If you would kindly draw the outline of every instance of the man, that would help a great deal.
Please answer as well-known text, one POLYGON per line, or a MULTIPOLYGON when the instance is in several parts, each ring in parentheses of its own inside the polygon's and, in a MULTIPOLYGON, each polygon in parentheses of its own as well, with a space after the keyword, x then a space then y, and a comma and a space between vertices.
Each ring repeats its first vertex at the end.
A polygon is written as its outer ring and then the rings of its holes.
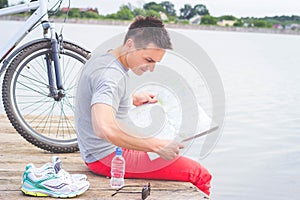
POLYGON ((148 103, 156 103, 155 95, 146 93, 132 95, 132 103, 130 96, 127 91, 128 78, 128 70, 132 70, 136 75, 141 75, 147 71, 153 72, 156 63, 162 60, 166 50, 172 48, 169 36, 162 22, 158 19, 154 17, 144 17, 138 16, 130 26, 122 45, 115 49, 109 51, 103 55, 93 54, 84 67, 80 78, 78 84, 76 103, 75 121, 79 147, 83 159, 91 171, 98 174, 110 177, 110 164, 113 157, 116 146, 123 147, 123 156, 126 162, 126 167, 125 178, 144 178, 166 180, 174 180, 190 182, 192 183, 209 196, 211 174, 197 162, 179 155, 179 150, 185 146, 177 142, 168 140, 163 140, 152 137, 146 138, 140 138, 123 130, 116 119, 121 119, 126 116, 131 104, 138 106, 148 103), (146 152, 156 152, 161 157, 152 161, 146 152))

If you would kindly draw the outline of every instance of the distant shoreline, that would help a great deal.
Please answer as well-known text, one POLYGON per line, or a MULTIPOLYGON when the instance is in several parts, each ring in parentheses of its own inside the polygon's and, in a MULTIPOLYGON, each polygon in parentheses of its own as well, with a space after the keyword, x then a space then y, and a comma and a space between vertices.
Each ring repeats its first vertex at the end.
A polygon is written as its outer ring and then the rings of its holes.
MULTIPOLYGON (((199 30, 218 31, 240 32, 251 33, 260 33, 279 34, 300 35, 300 31, 294 30, 283 30, 267 28, 245 27, 230 27, 212 26, 198 25, 180 24, 176 24, 166 23, 166 28, 187 29, 199 30)), ((88 24, 108 25, 127 26, 132 22, 130 21, 107 20, 87 19, 78 19, 70 18, 68 19, 67 19, 66 23, 88 24)), ((13 16, 1 16, 0 20, 5 21, 24 21, 28 18, 25 17, 13 16)), ((55 22, 59 23, 63 23, 64 19, 62 18, 49 18, 55 22)))

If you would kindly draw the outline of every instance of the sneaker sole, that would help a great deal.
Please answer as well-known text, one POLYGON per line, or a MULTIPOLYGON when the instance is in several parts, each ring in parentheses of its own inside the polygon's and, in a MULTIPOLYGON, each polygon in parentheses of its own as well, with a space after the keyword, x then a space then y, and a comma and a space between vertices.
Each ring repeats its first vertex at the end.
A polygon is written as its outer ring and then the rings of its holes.
POLYGON ((47 197, 49 196, 59 198, 70 198, 78 196, 84 193, 88 188, 82 190, 77 193, 65 195, 65 194, 46 193, 45 191, 37 191, 31 190, 33 191, 27 190, 26 189, 22 187, 21 190, 23 193, 24 194, 30 196, 43 197, 47 197))

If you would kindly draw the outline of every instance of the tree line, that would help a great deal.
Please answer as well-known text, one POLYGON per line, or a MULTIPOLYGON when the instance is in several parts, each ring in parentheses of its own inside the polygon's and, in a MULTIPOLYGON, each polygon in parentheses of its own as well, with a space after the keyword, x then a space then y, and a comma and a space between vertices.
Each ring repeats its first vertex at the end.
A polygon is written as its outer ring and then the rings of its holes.
MULTIPOLYGON (((129 3, 126 5, 122 5, 116 13, 105 15, 100 15, 90 14, 94 11, 80 12, 80 9, 76 8, 71 9, 69 13, 69 17, 93 18, 106 19, 127 20, 131 20, 135 17, 139 15, 146 16, 153 15, 151 16, 161 17, 161 12, 167 15, 168 21, 172 22, 176 22, 180 20, 188 20, 197 15, 209 15, 209 12, 205 5, 201 4, 198 4, 194 6, 188 5, 190 4, 185 4, 183 8, 180 8, 180 13, 178 17, 174 8, 174 4, 169 1, 164 1, 160 3, 151 2, 144 4, 142 8, 133 7, 131 3, 129 3)), ((65 13, 61 11, 56 15, 61 16, 65 15, 65 13)))
MULTIPOLYGON (((230 15, 224 15, 219 17, 211 16, 209 11, 205 5, 201 4, 196 4, 194 7, 189 4, 185 4, 181 9, 180 7, 178 15, 176 11, 173 3, 169 1, 162 1, 161 3, 151 2, 144 4, 142 8, 138 8, 133 6, 129 3, 120 7, 118 11, 114 13, 106 15, 101 15, 91 12, 93 11, 84 12, 80 12, 80 10, 75 8, 70 10, 73 11, 69 13, 69 17, 74 17, 102 19, 125 20, 131 20, 135 17, 139 15, 145 16, 152 15, 161 18, 161 14, 159 13, 164 13, 167 17, 164 22, 176 23, 189 24, 189 20, 195 16, 200 15, 201 17, 201 25, 217 25, 218 21, 227 20, 235 21, 233 26, 240 27, 244 26, 259 27, 264 27, 269 28, 276 24, 280 24, 284 26, 294 23, 296 24, 300 24, 300 16, 293 15, 291 16, 279 16, 259 18, 251 17, 238 18, 234 16, 230 15)), ((63 16, 66 14, 62 12, 58 13, 59 16, 63 16)))
MULTIPOLYGON (((242 27, 242 26, 261 27, 265 27, 270 28, 275 24, 279 24, 283 26, 287 26, 289 24, 300 24, 300 16, 293 15, 291 16, 279 16, 259 18, 251 17, 238 18, 234 16, 230 15, 226 15, 218 17, 211 16, 209 11, 205 5, 201 4, 196 4, 194 7, 189 4, 185 4, 182 8, 179 9, 179 13, 176 12, 175 7, 173 3, 169 1, 163 1, 160 3, 153 2, 145 3, 142 8, 134 7, 130 2, 126 5, 122 5, 116 13, 109 14, 100 16, 97 9, 88 9, 84 11, 78 8, 70 8, 68 12, 60 10, 56 13, 56 16, 61 17, 66 17, 67 13, 69 18, 103 19, 124 20, 131 20, 135 17, 139 15, 146 16, 152 15, 161 18, 163 12, 167 18, 164 21, 168 23, 176 23, 189 24, 189 20, 196 16, 201 16, 201 25, 217 25, 218 21, 227 20, 234 21, 233 26, 242 27)), ((8 0, 0 0, 0 8, 7 7, 8 5, 8 0)))

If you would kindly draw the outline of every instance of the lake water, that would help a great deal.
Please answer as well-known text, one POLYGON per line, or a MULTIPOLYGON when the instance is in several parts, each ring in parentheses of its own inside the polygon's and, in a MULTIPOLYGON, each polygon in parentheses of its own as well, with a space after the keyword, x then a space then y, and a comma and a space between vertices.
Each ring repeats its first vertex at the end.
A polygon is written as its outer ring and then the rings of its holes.
MULTIPOLYGON (((193 40, 205 50, 214 63, 222 79, 226 98, 226 116, 221 138, 210 155, 200 161, 213 174, 212 189, 212 199, 232 200, 251 199, 259 199, 268 200, 299 199, 300 175, 300 70, 300 37, 293 35, 283 35, 252 33, 220 32, 193 30, 175 30, 193 40)), ((69 38, 92 50, 112 36, 125 31, 126 27, 119 26, 115 27, 111 26, 66 24, 64 38, 69 38)), ((0 21, 0 47, 9 39, 11 29, 16 31, 21 22, 12 22, 0 21)), ((30 37, 38 36, 39 32, 34 31, 30 37)), ((4 114, 2 102, 0 112, 4 114)))

